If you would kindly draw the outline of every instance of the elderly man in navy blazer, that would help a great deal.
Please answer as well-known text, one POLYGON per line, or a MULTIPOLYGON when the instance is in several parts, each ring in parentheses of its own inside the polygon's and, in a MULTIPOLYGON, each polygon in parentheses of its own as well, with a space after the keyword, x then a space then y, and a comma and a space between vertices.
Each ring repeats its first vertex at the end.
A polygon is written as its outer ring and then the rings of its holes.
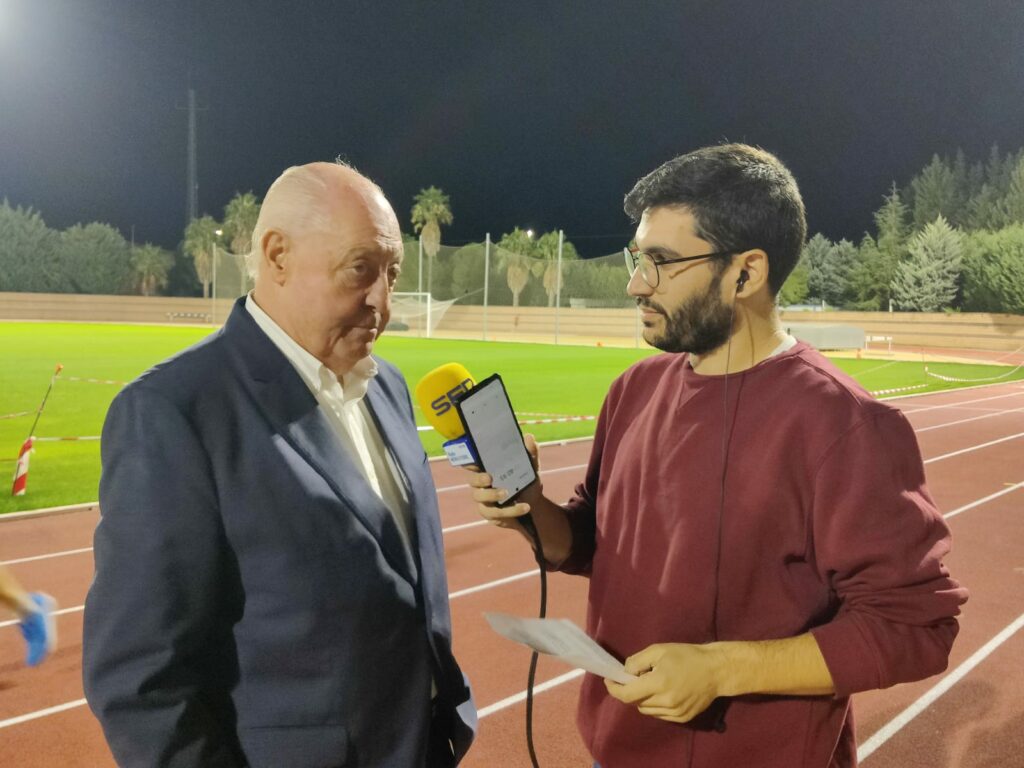
POLYGON ((267 193, 253 237, 254 291, 237 302, 223 330, 143 374, 119 394, 109 410, 102 437, 101 521, 95 535, 96 574, 85 609, 84 672, 86 697, 120 766, 318 768, 336 766, 439 767, 456 765, 472 741, 477 719, 469 688, 452 654, 450 616, 435 488, 415 426, 406 384, 396 368, 370 354, 387 321, 403 251, 397 218, 378 186, 342 164, 316 163, 286 170, 267 193))

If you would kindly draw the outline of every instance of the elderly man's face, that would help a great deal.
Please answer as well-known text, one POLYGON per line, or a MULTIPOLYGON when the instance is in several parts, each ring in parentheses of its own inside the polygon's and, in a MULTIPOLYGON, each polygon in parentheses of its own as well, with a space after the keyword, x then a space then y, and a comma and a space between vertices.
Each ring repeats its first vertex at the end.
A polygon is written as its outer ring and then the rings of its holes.
POLYGON ((307 233, 294 238, 287 279, 283 286, 293 323, 291 331, 297 341, 338 375, 344 374, 357 362, 371 353, 374 344, 389 320, 392 293, 401 268, 403 250, 398 222, 390 205, 379 191, 368 187, 343 190, 333 202, 332 225, 323 232, 307 233))

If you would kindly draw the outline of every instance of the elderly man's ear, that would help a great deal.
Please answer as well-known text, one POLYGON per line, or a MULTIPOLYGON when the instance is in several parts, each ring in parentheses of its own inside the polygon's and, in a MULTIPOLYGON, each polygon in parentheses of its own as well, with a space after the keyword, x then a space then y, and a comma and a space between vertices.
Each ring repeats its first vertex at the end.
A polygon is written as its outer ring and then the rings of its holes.
POLYGON ((271 228, 264 233, 259 244, 262 256, 261 262, 268 276, 277 284, 283 284, 287 270, 287 266, 290 253, 290 242, 285 234, 275 229, 271 228))

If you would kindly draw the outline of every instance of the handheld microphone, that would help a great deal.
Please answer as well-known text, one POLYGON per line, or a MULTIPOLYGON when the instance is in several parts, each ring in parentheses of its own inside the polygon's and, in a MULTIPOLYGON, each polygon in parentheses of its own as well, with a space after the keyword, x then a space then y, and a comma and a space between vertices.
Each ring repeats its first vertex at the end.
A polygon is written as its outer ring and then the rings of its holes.
MULTIPOLYGON (((415 396, 420 407, 433 428, 447 440, 442 444, 450 463, 455 466, 475 465, 483 468, 479 455, 470 435, 466 434, 464 426, 454 405, 454 400, 475 386, 476 382, 466 368, 461 364, 452 362, 440 366, 427 373, 415 386, 415 396)), ((531 516, 527 514, 516 518, 529 536, 540 558, 539 538, 531 516)))
MULTIPOLYGON (((474 465, 484 469, 470 435, 465 433, 465 428, 453 401, 475 386, 476 382, 465 367, 457 363, 447 363, 427 373, 415 386, 415 396, 422 411, 433 428, 446 439, 443 446, 450 463, 456 466, 474 465)), ((531 515, 527 513, 516 518, 529 539, 538 565, 541 588, 539 616, 542 620, 546 615, 547 591, 546 568, 540 539, 531 515)), ((533 692, 539 653, 533 651, 528 676, 526 707, 526 731, 527 743, 532 765, 537 768, 538 764, 533 742, 533 692)), ((483 386, 488 386, 485 379, 483 386)))
POLYGON ((476 382, 465 367, 457 363, 447 363, 428 372, 416 385, 415 396, 422 411, 432 427, 446 439, 443 448, 451 464, 455 466, 479 465, 479 459, 471 440, 465 433, 463 425, 454 406, 454 399, 474 386, 476 382))

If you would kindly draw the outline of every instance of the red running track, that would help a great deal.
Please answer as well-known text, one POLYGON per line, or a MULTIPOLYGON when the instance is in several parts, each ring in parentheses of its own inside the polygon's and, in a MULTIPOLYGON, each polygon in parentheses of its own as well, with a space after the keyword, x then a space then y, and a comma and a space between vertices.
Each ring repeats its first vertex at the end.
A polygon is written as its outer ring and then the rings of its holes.
MULTIPOLYGON (((946 674, 924 681, 856 696, 855 705, 863 765, 873 768, 1024 766, 1024 642, 1024 385, 1020 382, 896 400, 917 430, 932 491, 954 532, 954 550, 947 565, 972 592, 946 674)), ((0 750, 4 765, 32 768, 113 766, 96 721, 82 702, 81 671, 82 605, 92 573, 91 537, 99 512, 92 509, 60 515, 0 520, 0 557, 26 585, 51 592, 64 608, 59 620, 61 648, 52 659, 34 671, 21 666, 22 646, 14 623, 0 616, 0 750)), ((527 651, 491 633, 481 615, 487 609, 529 616, 537 610, 538 584, 530 554, 519 536, 479 523, 459 471, 437 462, 433 467, 441 502, 457 656, 471 679, 481 714, 480 736, 463 765, 473 768, 529 766, 523 731, 527 651)), ((579 674, 560 664, 542 658, 537 683, 550 685, 536 697, 535 735, 540 763, 547 768, 591 765, 573 724, 579 674)), ((545 488, 554 499, 566 499, 581 477, 590 441, 544 446, 542 453, 545 488)), ((586 580, 555 574, 549 582, 549 614, 585 622, 586 580)))

